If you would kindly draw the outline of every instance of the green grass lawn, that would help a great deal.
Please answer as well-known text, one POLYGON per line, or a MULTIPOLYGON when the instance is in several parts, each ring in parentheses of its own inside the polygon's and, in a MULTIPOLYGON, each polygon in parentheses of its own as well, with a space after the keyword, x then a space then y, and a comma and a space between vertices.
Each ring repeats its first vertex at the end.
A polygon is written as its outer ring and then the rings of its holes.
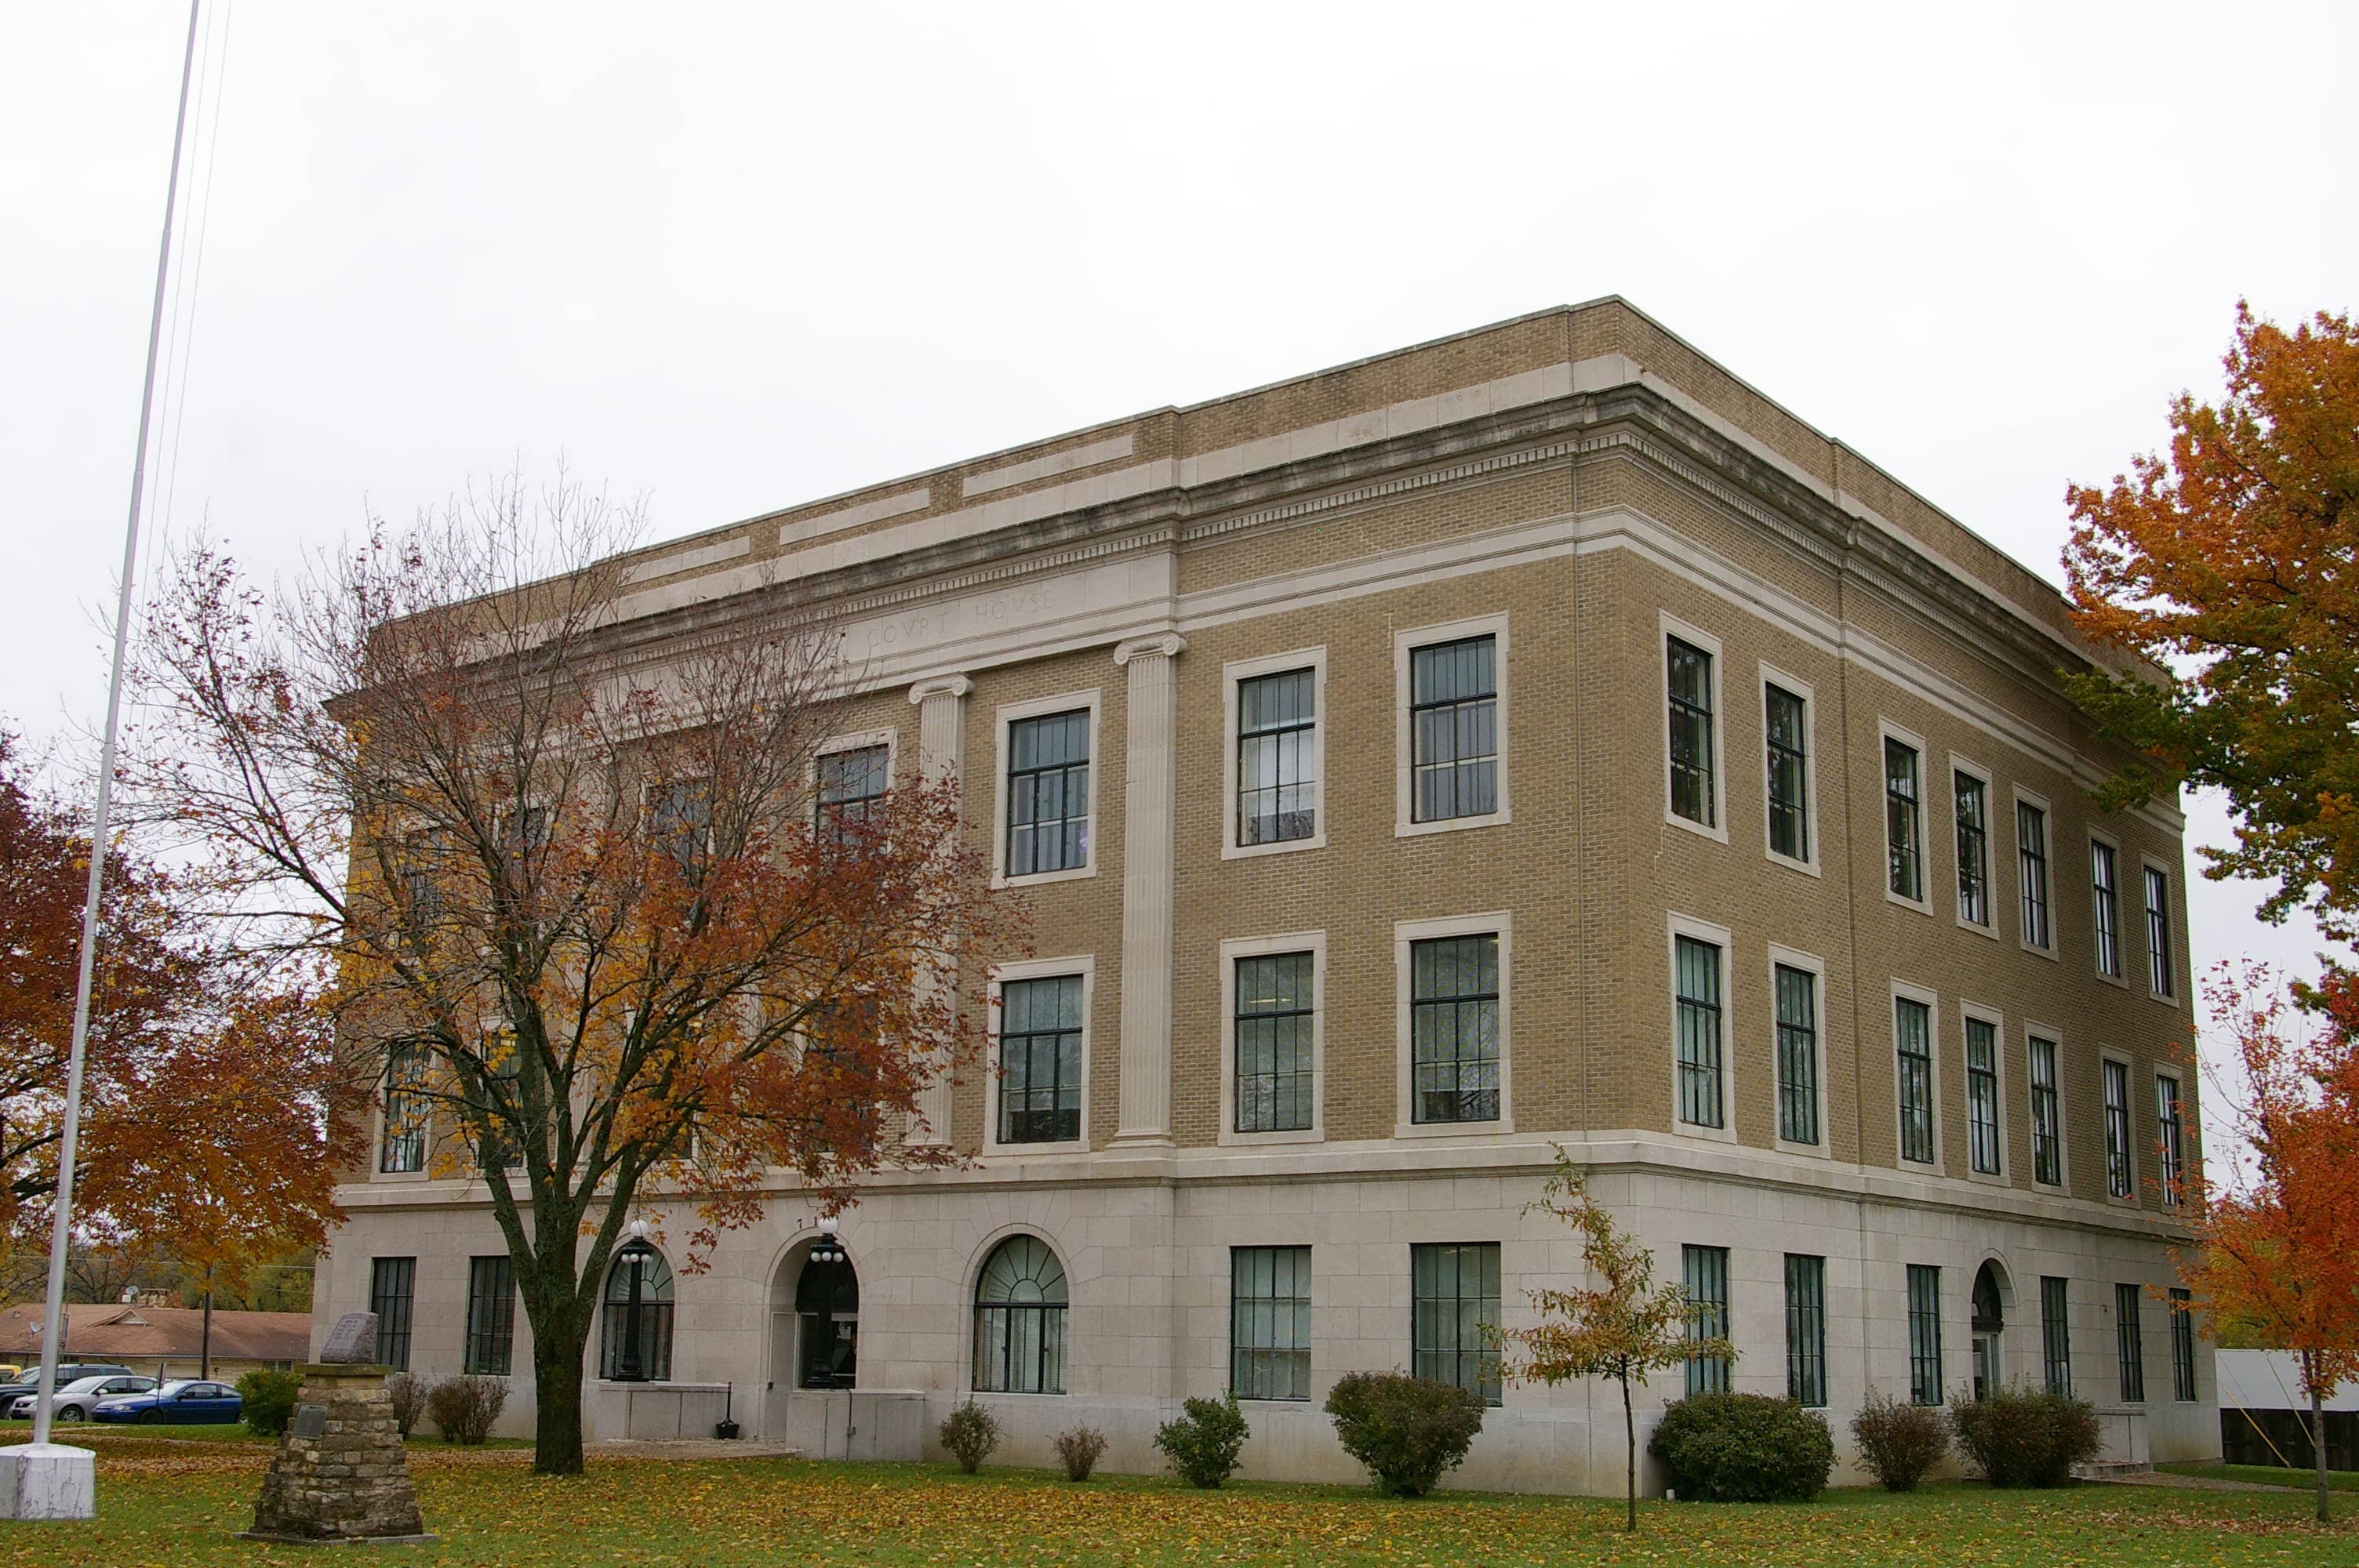
MULTIPOLYGON (((400 1550, 395 1561, 469 1566, 620 1563, 662 1568, 770 1568, 782 1564, 1189 1564, 1519 1565, 1523 1564, 1861 1565, 2091 1568, 2112 1564, 2359 1568, 2359 1506, 2331 1526, 2316 1526, 2301 1496, 2092 1486, 2043 1494, 1950 1486, 1907 1498, 1843 1490, 1809 1506, 1645 1505, 1637 1536, 1623 1536, 1617 1501, 1452 1494, 1401 1504, 1357 1488, 1249 1484, 1202 1494, 1158 1478, 1106 1477, 1078 1487, 1042 1473, 988 1469, 976 1478, 932 1466, 830 1465, 776 1459, 683 1462, 595 1460, 586 1478, 535 1479, 518 1455, 428 1449, 412 1454, 423 1508, 439 1546, 400 1550)), ((267 1453, 257 1444, 173 1443, 147 1433, 100 1437, 99 1518, 95 1522, 0 1526, 0 1565, 77 1568, 134 1564, 255 1564, 289 1555, 231 1538, 247 1520, 267 1453)))
MULTIPOLYGON (((2315 1471, 2264 1465, 2210 1464, 2164 1464, 2157 1468, 2171 1473, 2264 1485, 2288 1487, 2315 1491, 2315 1471)), ((2329 1471, 2328 1476, 2330 1489, 2340 1492, 2359 1492, 2359 1471, 2329 1471)))

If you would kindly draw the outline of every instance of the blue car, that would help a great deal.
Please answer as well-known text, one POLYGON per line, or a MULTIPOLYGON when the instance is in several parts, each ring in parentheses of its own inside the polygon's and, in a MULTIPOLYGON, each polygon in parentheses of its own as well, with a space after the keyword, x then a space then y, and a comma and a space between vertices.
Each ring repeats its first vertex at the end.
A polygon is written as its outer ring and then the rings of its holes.
POLYGON ((232 1423, 243 1419, 242 1399, 233 1388, 217 1382, 194 1379, 177 1379, 151 1391, 104 1399, 91 1412, 90 1419, 98 1422, 133 1422, 153 1424, 232 1423))

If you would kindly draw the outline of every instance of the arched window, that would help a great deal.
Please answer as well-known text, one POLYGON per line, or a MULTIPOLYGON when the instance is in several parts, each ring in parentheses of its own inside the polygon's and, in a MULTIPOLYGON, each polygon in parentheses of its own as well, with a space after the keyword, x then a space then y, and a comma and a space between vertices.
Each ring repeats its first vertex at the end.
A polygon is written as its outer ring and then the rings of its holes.
POLYGON ((800 1271, 796 1290, 796 1310, 800 1320, 800 1387, 816 1389, 850 1388, 855 1386, 859 1292, 856 1273, 842 1248, 824 1239, 812 1247, 800 1271))
POLYGON ((611 1267, 603 1296, 604 1318, 600 1376, 614 1381, 664 1381, 670 1376, 674 1280, 663 1257, 645 1242, 634 1240, 618 1251, 611 1267))
POLYGON ((2003 1386, 2004 1375, 2000 1346, 2005 1326, 2002 1292, 1995 1264, 1986 1260, 1976 1272, 1970 1294, 1973 1397, 1979 1400, 1997 1391, 2003 1386))
POLYGON ((1063 1393, 1068 1294, 1064 1272, 1054 1252, 1038 1238, 1020 1234, 1003 1242, 986 1260, 976 1286, 973 1387, 980 1391, 1063 1393))

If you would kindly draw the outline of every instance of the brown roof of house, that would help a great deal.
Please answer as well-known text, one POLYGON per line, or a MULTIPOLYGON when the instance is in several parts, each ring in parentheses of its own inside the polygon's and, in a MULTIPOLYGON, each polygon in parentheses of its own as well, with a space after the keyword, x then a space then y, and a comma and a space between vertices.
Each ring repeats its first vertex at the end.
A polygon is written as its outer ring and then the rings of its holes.
MULTIPOLYGON (((204 1315, 201 1309, 108 1304, 68 1305, 63 1354, 69 1360, 134 1362, 167 1357, 192 1357, 199 1354, 204 1315)), ((311 1321, 309 1314, 217 1310, 212 1314, 212 1355, 215 1359, 300 1361, 308 1358, 311 1321)), ((0 1309, 0 1358, 30 1363, 40 1355, 42 1307, 32 1304, 0 1309)))

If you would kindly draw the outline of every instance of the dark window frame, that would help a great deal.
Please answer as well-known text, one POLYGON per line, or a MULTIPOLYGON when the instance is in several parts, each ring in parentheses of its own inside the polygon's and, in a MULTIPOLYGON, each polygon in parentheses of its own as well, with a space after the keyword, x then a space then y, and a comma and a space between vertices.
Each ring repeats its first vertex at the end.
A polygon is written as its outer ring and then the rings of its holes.
POLYGON ((512 1258, 506 1253, 471 1257, 462 1370, 469 1375, 506 1377, 513 1368, 516 1293, 512 1258))
POLYGON ((1231 962, 1231 1017, 1232 1130, 1241 1134, 1309 1131, 1317 1126, 1316 1053, 1318 960, 1315 949, 1233 955, 1231 962), (1252 1060, 1269 1064, 1266 1070, 1248 1070, 1248 1032, 1258 1038, 1252 1060), (1266 969, 1274 979, 1270 986, 1247 985, 1248 970, 1257 976, 1266 969), (1289 993, 1281 968, 1299 968, 1299 985, 1289 993), (1266 993, 1269 1000, 1266 1006, 1252 999, 1266 993))
POLYGON ((1673 816, 1712 831, 1719 828, 1716 699, 1717 656, 1712 651, 1674 633, 1666 633, 1664 650, 1668 730, 1669 809, 1673 816))
POLYGON ((1814 864, 1810 828, 1810 699, 1773 682, 1766 683, 1764 697, 1766 789, 1768 805, 1768 847, 1772 853, 1803 864, 1814 864), (1780 711, 1781 699, 1788 708, 1790 721, 1780 711))
POLYGON ((1940 1289, 1940 1268, 1931 1265, 1910 1264, 1907 1266, 1907 1292, 1911 1401, 1919 1405, 1937 1406, 1944 1404, 1940 1289))
POLYGON ((1976 1173, 1995 1176, 2003 1174, 2004 1147, 1999 1064, 1999 1025, 1989 1020, 1969 1015, 1964 1018, 1965 1062, 1969 1166, 1976 1173))
POLYGON ((2044 952, 2053 949, 2048 839, 2049 812, 2037 803, 2017 800, 2019 903, 2023 944, 2044 952))
POLYGON ((1496 1242, 1419 1243, 1411 1246, 1411 1371, 1469 1390, 1492 1407, 1502 1404, 1501 1351, 1495 1337, 1482 1331, 1500 1326, 1500 1244, 1496 1242), (1448 1264, 1450 1291, 1442 1292, 1442 1265, 1448 1264), (1475 1333, 1471 1345, 1465 1340, 1470 1313, 1475 1333), (1466 1288, 1470 1260, 1474 1273, 1473 1290, 1466 1288))
POLYGON ((1412 824, 1494 817, 1499 812, 1504 756, 1499 633, 1485 632, 1408 647, 1409 806, 1412 824), (1447 675, 1452 679, 1446 690, 1436 691, 1428 684, 1447 675), (1454 683, 1462 677, 1469 684, 1463 691, 1454 683), (1487 677, 1473 665, 1487 665, 1487 677), (1447 737, 1447 755, 1439 743, 1447 737))
POLYGON ((877 805, 889 793, 892 784, 893 746, 889 741, 878 741, 822 752, 815 759, 813 799, 814 830, 823 842, 839 843, 853 835, 848 829, 872 821, 877 805))
POLYGON ((2193 1402, 2199 1399, 2195 1328, 2191 1292, 2184 1287, 2169 1287, 2168 1299, 2171 1318, 2170 1325, 2174 1401, 2193 1402))
POLYGON ((1058 1253, 1043 1238, 1020 1231, 995 1245, 979 1270, 973 1296, 974 1356, 972 1386, 977 1391, 1064 1395, 1069 1357, 1070 1282, 1058 1253), (1005 1298, 985 1297, 994 1287, 995 1269, 1003 1256, 1018 1259, 1026 1272, 1011 1276, 1019 1284, 1029 1284, 1032 1294, 1020 1294, 1012 1288, 1005 1298))
POLYGON ((1310 1397, 1311 1365, 1312 1248, 1306 1246, 1235 1246, 1231 1248, 1230 1390, 1239 1400, 1306 1401, 1310 1397))
POLYGON ((2180 1077, 2168 1072, 2155 1074, 2159 1190, 2165 1207, 2179 1207, 2183 1198, 2182 1185, 2185 1175, 2184 1106, 2180 1077))
POLYGON ((2093 935, 2097 973, 2110 979, 2123 979, 2118 908, 2118 849, 2104 840, 2091 838, 2091 878, 2093 935))
POLYGON ((2049 1186, 2062 1186, 2064 1179, 2060 1109, 2060 1045, 2053 1039, 2037 1034, 2027 1034, 2027 1063, 2029 1086, 2031 1142, 2034 1182, 2049 1186))
POLYGON ((1995 921, 1989 859, 1991 784, 1986 777, 1953 766, 1953 814, 1956 843, 1959 921, 1984 931, 1993 928, 1995 921))
POLYGON ((2169 873, 2161 868, 2149 865, 2143 868, 2150 992, 2157 998, 2174 999, 2176 993, 2170 930, 2169 873))
POLYGON ((2108 1196, 2114 1199, 2129 1199, 2135 1196, 2135 1166, 2132 1147, 2132 1113, 2129 1101, 2130 1070, 2128 1064, 2113 1057, 2100 1058, 2108 1196))
POLYGON ((1003 871, 1007 880, 1085 871, 1092 867, 1096 709, 1087 705, 1006 720, 1006 811, 1002 827, 1003 871), (1041 760, 1044 743, 1051 738, 1052 726, 1060 747, 1052 760, 1041 760), (1042 801, 1053 795, 1055 811, 1043 811, 1042 801), (1078 735, 1078 756, 1071 750, 1078 735))
POLYGON ((1674 933, 1672 944, 1676 1095, 1675 1112, 1680 1124, 1722 1131, 1727 1125, 1726 1067, 1726 948, 1723 944, 1684 933, 1674 933), (1709 994, 1690 988, 1698 978, 1709 979, 1709 994), (1710 955, 1699 964, 1690 964, 1690 954, 1710 955))
POLYGON ((634 1239, 614 1252, 601 1292, 601 1379, 618 1382, 665 1382, 670 1379, 675 1299, 675 1279, 662 1253, 644 1239, 634 1239))
POLYGON ((1897 1120, 1900 1160, 1914 1164, 1937 1165, 1939 1152, 1933 1034, 1937 1026, 1934 1005, 1914 997, 1897 994, 1894 1000, 1897 1120), (1913 1036, 1903 1020, 1914 1019, 1920 1022, 1913 1036))
POLYGON ((1821 1077, 1818 992, 1820 975, 1810 969, 1773 960, 1773 973, 1778 1108, 1778 1137, 1785 1141, 1812 1147, 1820 1146, 1823 1131, 1819 1100, 1821 1077), (1807 1010, 1807 1016, 1796 1016, 1788 1002, 1798 999, 1807 1010))
POLYGON ((1887 890, 1893 896, 1916 906, 1928 903, 1925 859, 1922 747, 1887 733, 1883 739, 1887 863, 1887 890), (1905 770, 1896 765, 1902 756, 1908 761, 1905 770))
POLYGON ((417 1260, 414 1256, 377 1257, 371 1259, 370 1311, 377 1316, 376 1358, 379 1363, 404 1370, 408 1368, 414 1315, 417 1260))
POLYGON ((2142 1403, 2146 1400, 2142 1314, 2143 1286, 2118 1282, 2114 1286, 2118 1372, 2121 1402, 2142 1403))
POLYGON ((1503 1092, 1505 963, 1500 932, 1487 931, 1412 939, 1408 949, 1410 1027, 1410 1119, 1419 1125, 1499 1121, 1506 1112, 1503 1092), (1455 989, 1438 989, 1445 968, 1455 989), (1443 1041, 1446 1020, 1447 1055, 1432 1049, 1443 1041), (1473 966, 1471 982, 1466 977, 1470 957, 1473 966))
POLYGON ((1309 666, 1242 676, 1235 681, 1236 715, 1235 756, 1236 814, 1233 827, 1238 848, 1310 840, 1319 835, 1318 803, 1321 725, 1319 667, 1309 666), (1256 694, 1267 691, 1280 711, 1257 718, 1256 694), (1265 799, 1270 810, 1256 813, 1256 801, 1265 799))
POLYGON ((1825 1260, 1822 1255, 1785 1254, 1786 1321, 1788 1398, 1807 1408, 1823 1408, 1828 1402, 1825 1260))
POLYGON ((431 1105, 421 1091, 431 1055, 424 1046, 398 1042, 387 1049, 378 1155, 378 1173, 391 1174, 415 1174, 425 1169, 431 1105))
MULTIPOLYGON (((1682 1285, 1689 1305, 1686 1337, 1691 1343, 1710 1338, 1728 1338, 1730 1312, 1730 1249, 1707 1245, 1684 1245, 1681 1249, 1682 1285)), ((1728 1391, 1732 1386, 1732 1369, 1729 1357, 1690 1355, 1683 1365, 1687 1395, 1728 1391)))
POLYGON ((1007 978, 998 981, 995 1016, 997 1063, 995 1141, 1003 1146, 1080 1143, 1083 1131, 1090 996, 1086 974, 1078 972, 1007 978), (1035 996, 1056 987, 1053 1016, 1044 1022, 1031 1014, 1035 996), (1010 1020, 1018 1018, 1016 996, 1022 997, 1024 1028, 1011 1027, 1010 1020), (1046 1086, 1038 1081, 1037 1071, 1045 1060, 1050 1073, 1046 1086), (1069 1001, 1072 1020, 1065 1018, 1069 1001))
POLYGON ((2072 1392, 2070 1320, 2070 1281, 2061 1277, 2043 1276, 2040 1281, 2043 1373, 2044 1385, 2049 1392, 2070 1397, 2072 1392))

